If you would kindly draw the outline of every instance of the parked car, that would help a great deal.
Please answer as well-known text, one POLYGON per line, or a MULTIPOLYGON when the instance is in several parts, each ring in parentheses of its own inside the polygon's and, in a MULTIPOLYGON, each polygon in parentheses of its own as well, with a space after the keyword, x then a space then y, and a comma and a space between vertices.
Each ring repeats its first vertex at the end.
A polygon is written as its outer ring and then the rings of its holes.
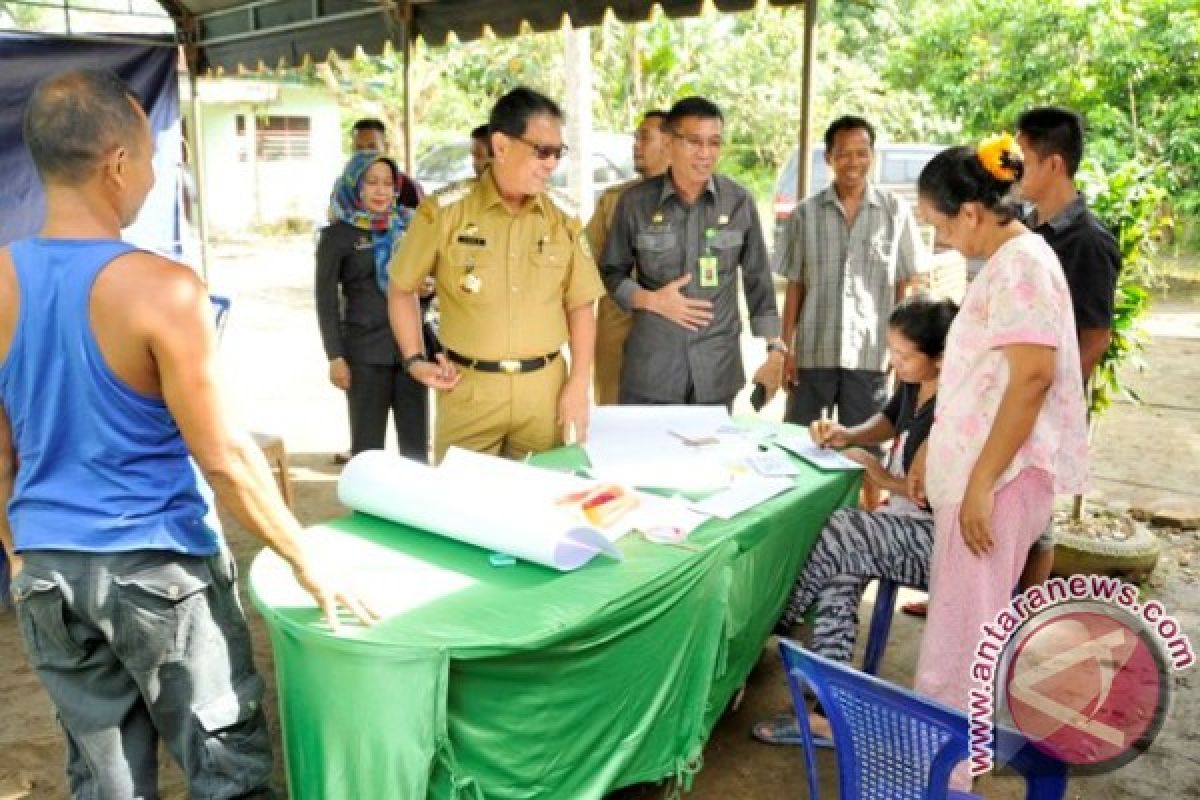
MULTIPOLYGON (((944 149, 945 145, 910 143, 878 143, 876 147, 871 179, 872 183, 893 192, 915 206, 916 200, 916 183, 922 169, 938 153, 944 149)), ((799 152, 797 148, 792 154, 777 177, 774 194, 775 242, 777 252, 784 225, 799 201, 796 195, 799 152)), ((825 159, 825 148, 823 143, 813 147, 809 186, 811 191, 816 191, 830 184, 831 174, 825 159)))
MULTIPOLYGON (((471 142, 465 139, 430 146, 417 158, 415 176, 426 192, 432 192, 449 183, 473 177, 469 151, 471 142)), ((612 185, 629 180, 634 176, 632 153, 633 136, 627 134, 595 132, 591 136, 592 147, 591 162, 593 186, 596 196, 612 185)), ((564 190, 567 182, 566 162, 560 164, 551 177, 550 185, 564 190)))

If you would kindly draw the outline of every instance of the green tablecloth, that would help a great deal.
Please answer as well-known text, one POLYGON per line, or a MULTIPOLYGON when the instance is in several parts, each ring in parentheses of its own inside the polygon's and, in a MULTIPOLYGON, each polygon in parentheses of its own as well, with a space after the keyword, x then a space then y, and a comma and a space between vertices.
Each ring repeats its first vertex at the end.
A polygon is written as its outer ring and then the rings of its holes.
MULTIPOLYGON (((859 473, 823 473, 801 462, 796 488, 728 522, 713 519, 691 535, 698 550, 652 544, 631 534, 620 541, 623 563, 599 557, 576 572, 560 573, 531 564, 494 568, 480 549, 358 513, 310 529, 308 536, 361 538, 404 560, 404 567, 384 586, 408 608, 375 626, 335 637, 320 623, 316 610, 293 602, 294 590, 270 552, 256 558, 249 579, 253 600, 266 619, 274 649, 288 774, 293 797, 355 800, 441 798, 588 800, 625 785, 672 776, 687 779, 713 726, 755 662, 818 531, 832 510, 856 500, 859 473)), ((581 449, 565 448, 534 459, 540 466, 567 468, 587 463, 581 449)))

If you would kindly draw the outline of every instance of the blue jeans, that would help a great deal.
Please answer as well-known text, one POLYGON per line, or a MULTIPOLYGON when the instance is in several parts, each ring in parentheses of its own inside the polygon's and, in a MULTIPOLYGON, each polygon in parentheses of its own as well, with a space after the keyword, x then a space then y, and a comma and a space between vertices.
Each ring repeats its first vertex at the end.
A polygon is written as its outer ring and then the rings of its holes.
POLYGON ((236 590, 236 566, 227 551, 206 558, 159 551, 100 554, 50 551, 25 551, 23 571, 12 581, 19 625, 31 663, 52 700, 66 740, 68 781, 74 800, 157 799, 157 748, 160 737, 187 777, 189 797, 199 800, 275 796, 271 788, 272 762, 270 740, 262 710, 263 682, 253 665, 249 633, 236 590))

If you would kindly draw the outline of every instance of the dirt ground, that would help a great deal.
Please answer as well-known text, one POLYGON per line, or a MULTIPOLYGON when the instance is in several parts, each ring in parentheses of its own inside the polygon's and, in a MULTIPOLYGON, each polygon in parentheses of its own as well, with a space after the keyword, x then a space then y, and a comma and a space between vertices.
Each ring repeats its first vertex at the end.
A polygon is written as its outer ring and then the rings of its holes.
MULTIPOLYGON (((220 348, 233 411, 249 429, 282 434, 290 451, 297 513, 303 524, 317 523, 345 512, 335 499, 337 472, 329 456, 348 444, 344 400, 328 383, 311 304, 311 240, 298 238, 218 246, 211 261, 210 279, 214 292, 233 296, 233 310, 220 348)), ((1147 372, 1130 376, 1144 403, 1140 406, 1118 404, 1101 420, 1093 452, 1094 499, 1115 505, 1200 512, 1200 302, 1194 299, 1160 301, 1152 318, 1147 372)), ((744 703, 720 721, 704 754, 704 765, 689 796, 698 800, 752 800, 805 796, 802 760, 797 749, 764 747, 752 741, 747 732, 754 719, 787 707, 787 693, 772 641, 749 679, 744 703)), ((26 663, 12 612, 0 613, 0 800, 64 797, 63 751, 49 702, 26 663)), ((1148 752, 1114 774, 1072 779, 1067 797, 1095 800, 1200 796, 1200 672, 1176 674, 1173 706, 1163 731, 1148 752)), ((1180 620, 1194 647, 1200 647, 1200 532, 1155 528, 1166 548, 1147 590, 1180 620)), ((884 678, 910 685, 921 632, 921 622, 897 614, 882 670, 884 678)), ((251 611, 259 664, 268 681, 270 723, 277 726, 272 657, 260 617, 251 611)), ((227 519, 226 533, 243 566, 259 549, 246 532, 227 519)), ((976 787, 988 798, 1022 797, 1014 778, 987 778, 976 787)), ((640 786, 616 793, 611 800, 640 800, 665 796, 665 786, 640 786)), ((164 797, 185 798, 180 772, 169 763, 163 769, 164 797)), ((826 752, 818 762, 832 798, 834 759, 826 752)), ((783 408, 778 398, 763 413, 778 420, 783 408)), ((759 345, 754 344, 750 363, 757 363, 759 345)))

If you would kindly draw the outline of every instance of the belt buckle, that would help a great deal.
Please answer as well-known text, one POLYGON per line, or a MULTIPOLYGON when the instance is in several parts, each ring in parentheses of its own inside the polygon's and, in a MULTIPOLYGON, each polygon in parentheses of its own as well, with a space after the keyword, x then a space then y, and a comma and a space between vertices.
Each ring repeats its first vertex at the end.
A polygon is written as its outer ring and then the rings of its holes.
POLYGON ((505 359, 498 362, 499 367, 501 371, 506 374, 515 374, 521 372, 522 365, 520 360, 512 359, 505 359))

